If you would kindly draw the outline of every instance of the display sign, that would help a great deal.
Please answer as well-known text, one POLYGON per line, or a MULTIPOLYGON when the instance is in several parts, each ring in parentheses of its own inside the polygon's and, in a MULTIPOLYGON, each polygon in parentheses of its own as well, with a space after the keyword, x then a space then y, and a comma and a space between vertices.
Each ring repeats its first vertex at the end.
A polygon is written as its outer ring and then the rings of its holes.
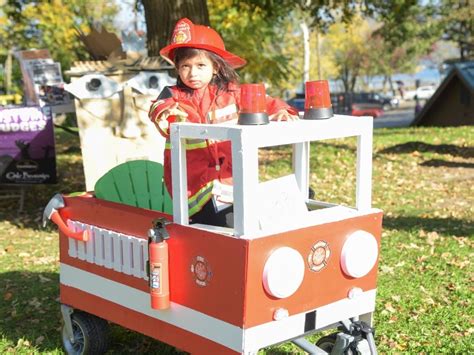
POLYGON ((60 66, 60 64, 52 61, 52 59, 45 59, 43 60, 40 59, 36 60, 25 61, 26 65, 35 85, 55 85, 62 84, 63 82, 60 66))
POLYGON ((64 91, 64 84, 62 76, 60 63, 54 62, 47 50, 29 50, 16 52, 16 55, 19 61, 23 76, 25 96, 27 105, 52 106, 65 106, 63 110, 59 111, 69 112, 73 112, 72 105, 72 101, 68 93, 64 91), (66 107, 71 105, 70 109, 66 107))
POLYGON ((51 184, 56 183, 56 166, 53 125, 52 119, 51 108, 47 107, 23 107, 0 110, 0 184, 51 184))

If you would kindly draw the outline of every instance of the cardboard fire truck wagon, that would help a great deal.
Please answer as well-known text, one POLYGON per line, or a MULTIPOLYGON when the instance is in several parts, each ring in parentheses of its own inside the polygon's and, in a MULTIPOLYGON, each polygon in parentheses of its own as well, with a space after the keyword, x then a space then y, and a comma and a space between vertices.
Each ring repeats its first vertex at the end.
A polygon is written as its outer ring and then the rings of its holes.
POLYGON ((373 118, 334 115, 331 119, 276 122, 260 125, 174 123, 171 127, 173 197, 171 206, 151 162, 131 162, 115 168, 107 185, 116 187, 108 200, 100 197, 100 185, 94 193, 71 196, 55 195, 46 208, 45 215, 59 226, 60 244, 60 302, 64 320, 63 343, 68 354, 98 353, 106 351, 107 327, 110 321, 194 354, 256 354, 259 349, 289 341, 312 354, 376 353, 372 324, 372 314, 375 308, 377 268, 380 246, 382 212, 371 207, 372 135, 373 118), (185 143, 194 139, 230 140, 232 145, 234 226, 230 228, 190 223, 188 213, 185 143), (343 137, 357 137, 356 206, 350 207, 319 201, 317 184, 314 198, 309 198, 310 142, 343 137), (258 148, 291 145, 293 150, 293 174, 264 182, 259 182, 258 148), (333 327, 335 333, 322 337, 313 345, 305 336, 333 327))

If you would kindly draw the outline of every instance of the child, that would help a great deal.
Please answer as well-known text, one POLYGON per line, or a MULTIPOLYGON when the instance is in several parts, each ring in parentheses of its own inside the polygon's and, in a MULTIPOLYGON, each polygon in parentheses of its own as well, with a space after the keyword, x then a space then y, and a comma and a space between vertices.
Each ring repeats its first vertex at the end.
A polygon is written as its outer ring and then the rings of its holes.
MULTIPOLYGON (((156 124, 159 131, 167 140, 164 156, 164 180, 168 191, 172 194, 171 177, 171 155, 169 143, 169 124, 178 120, 199 123, 218 123, 238 118, 238 108, 240 100, 240 90, 238 84, 238 76, 235 69, 246 65, 245 60, 225 50, 224 42, 217 32, 208 27, 194 24, 187 18, 178 21, 174 30, 171 43, 160 51, 161 56, 175 66, 178 74, 177 85, 165 88, 151 106, 148 117, 156 124)), ((218 182, 232 181, 232 158, 230 141, 219 141, 188 139, 186 145, 189 214, 193 223, 202 223, 220 226, 233 225, 229 218, 232 214, 232 205, 219 204, 219 194, 217 187, 222 185, 218 182), (222 205, 228 208, 221 209, 222 205)), ((267 96, 266 108, 271 120, 290 120, 297 119, 298 112, 282 101, 267 96)))

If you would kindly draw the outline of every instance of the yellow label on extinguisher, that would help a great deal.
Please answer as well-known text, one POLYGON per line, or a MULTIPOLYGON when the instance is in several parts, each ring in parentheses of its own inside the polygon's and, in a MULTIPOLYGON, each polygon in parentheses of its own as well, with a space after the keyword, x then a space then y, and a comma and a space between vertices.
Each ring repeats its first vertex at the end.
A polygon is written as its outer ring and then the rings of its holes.
POLYGON ((153 263, 151 265, 150 282, 150 286, 152 290, 152 292, 161 293, 162 291, 161 287, 162 273, 162 264, 160 263, 153 263))

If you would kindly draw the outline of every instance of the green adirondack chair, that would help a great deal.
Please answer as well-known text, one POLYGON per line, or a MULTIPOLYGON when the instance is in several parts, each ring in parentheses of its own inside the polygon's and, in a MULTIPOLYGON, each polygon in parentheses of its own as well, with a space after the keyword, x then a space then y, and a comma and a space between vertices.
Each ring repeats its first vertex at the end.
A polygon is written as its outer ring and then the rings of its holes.
POLYGON ((95 197, 101 199, 124 204, 163 212, 168 214, 172 214, 172 200, 165 186, 163 178, 163 165, 156 162, 145 160, 136 160, 123 163, 111 169, 96 182, 95 187, 95 197))

